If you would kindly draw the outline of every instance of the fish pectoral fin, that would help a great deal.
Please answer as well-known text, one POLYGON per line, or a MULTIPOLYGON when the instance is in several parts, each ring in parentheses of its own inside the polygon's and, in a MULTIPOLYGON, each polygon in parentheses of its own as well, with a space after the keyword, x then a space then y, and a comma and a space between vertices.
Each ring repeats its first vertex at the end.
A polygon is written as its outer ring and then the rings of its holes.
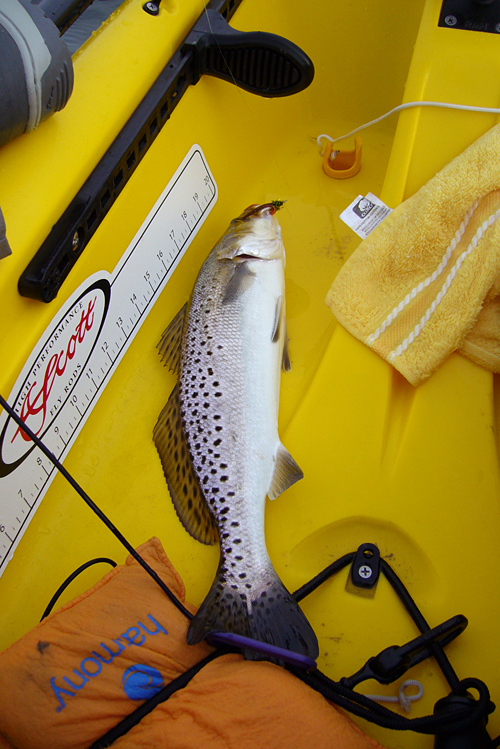
POLYGON ((273 328, 271 336, 271 341, 274 343, 278 342, 280 337, 281 326, 283 306, 283 298, 281 294, 276 300, 274 320, 273 324, 273 328))
POLYGON ((275 464, 270 486, 268 492, 268 496, 270 500, 276 499, 282 492, 298 481, 303 478, 303 472, 285 447, 280 443, 275 456, 275 464))
POLYGON ((271 339, 272 343, 277 343, 282 336, 283 340, 282 367, 285 372, 291 371, 291 364, 289 355, 287 323, 285 315, 285 307, 283 295, 279 295, 276 300, 275 311, 271 339))
POLYGON ((282 367, 285 372, 290 372, 292 367, 291 362, 289 354, 289 343, 287 327, 286 321, 285 319, 284 330, 284 341, 282 359, 282 367))
POLYGON ((180 410, 179 386, 176 385, 158 419, 153 431, 153 438, 160 457, 169 490, 177 515, 188 532, 197 540, 205 544, 214 544, 218 537, 215 521, 206 502, 196 475, 193 468, 183 429, 180 410))
POLYGON ((232 275, 226 287, 222 303, 224 305, 230 304, 237 300, 251 285, 255 278, 255 273, 249 269, 246 262, 238 262, 232 275))
POLYGON ((165 366, 168 366, 171 371, 178 374, 180 366, 180 354, 182 333, 186 316, 187 306, 187 302, 173 319, 164 332, 157 347, 161 356, 161 361, 165 361, 165 366))

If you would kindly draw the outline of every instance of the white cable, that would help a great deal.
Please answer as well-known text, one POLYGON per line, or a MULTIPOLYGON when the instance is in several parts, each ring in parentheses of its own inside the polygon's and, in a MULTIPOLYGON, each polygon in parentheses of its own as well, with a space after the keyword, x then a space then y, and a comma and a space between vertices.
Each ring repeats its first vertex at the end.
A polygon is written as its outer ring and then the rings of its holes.
POLYGON ((357 128, 346 134, 336 138, 333 138, 327 134, 322 134, 318 136, 316 140, 319 148, 322 149, 321 139, 324 138, 333 143, 346 139, 367 128, 377 123, 395 113, 405 109, 416 107, 435 107, 466 111, 495 114, 500 114, 500 108, 495 108, 463 105, 440 102, 424 101, 416 101, 402 104, 379 117, 357 128))
POLYGON ((381 702, 399 703, 401 708, 407 712, 411 712, 411 703, 420 699, 424 693, 424 687, 419 681, 410 679, 403 682, 400 686, 399 691, 397 696, 383 695, 363 695, 374 701, 381 702), (416 686, 418 690, 417 694, 409 695, 405 695, 405 689, 411 686, 416 686))

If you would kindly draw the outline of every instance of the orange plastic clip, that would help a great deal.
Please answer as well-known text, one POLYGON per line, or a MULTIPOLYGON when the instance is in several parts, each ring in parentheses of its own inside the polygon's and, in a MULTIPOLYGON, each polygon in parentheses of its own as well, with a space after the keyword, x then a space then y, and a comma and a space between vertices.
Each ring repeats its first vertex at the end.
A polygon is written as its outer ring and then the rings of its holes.
POLYGON ((362 148, 362 141, 360 137, 355 137, 354 144, 354 150, 347 151, 339 150, 332 151, 333 145, 329 140, 325 147, 323 155, 323 170, 330 177, 338 179, 345 179, 353 176, 357 174, 361 168, 362 148))

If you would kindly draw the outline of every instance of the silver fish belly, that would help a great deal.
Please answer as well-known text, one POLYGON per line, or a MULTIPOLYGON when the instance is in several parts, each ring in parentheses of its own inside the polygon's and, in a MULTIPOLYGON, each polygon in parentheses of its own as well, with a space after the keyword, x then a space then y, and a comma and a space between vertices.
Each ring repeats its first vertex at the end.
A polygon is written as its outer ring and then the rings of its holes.
POLYGON ((317 640, 307 620, 274 571, 265 545, 264 518, 266 495, 273 499, 302 476, 301 470, 279 441, 277 424, 281 365, 288 364, 284 293, 284 254, 278 222, 269 206, 254 207, 237 218, 203 264, 189 303, 166 330, 159 347, 168 365, 179 373, 179 381, 155 427, 154 436, 177 513, 191 535, 206 543, 214 543, 218 534, 221 552, 219 568, 214 583, 189 627, 188 642, 195 643, 213 631, 233 632, 316 658, 318 651, 317 640))

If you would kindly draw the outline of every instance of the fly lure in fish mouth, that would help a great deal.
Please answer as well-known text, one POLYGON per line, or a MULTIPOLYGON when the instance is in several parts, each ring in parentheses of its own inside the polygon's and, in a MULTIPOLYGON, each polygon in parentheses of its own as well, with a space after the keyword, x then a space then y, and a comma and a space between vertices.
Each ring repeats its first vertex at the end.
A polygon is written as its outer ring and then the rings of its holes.
POLYGON ((268 203, 262 204, 253 204, 248 207, 245 210, 235 221, 242 220, 246 221, 249 218, 255 215, 259 215, 265 211, 269 211, 272 215, 284 205, 286 201, 282 200, 275 200, 268 203))
POLYGON ((220 562, 213 585, 188 629, 188 642, 194 644, 212 632, 231 632, 316 658, 319 651, 316 637, 301 609, 280 581, 268 556, 264 535, 264 515, 266 496, 273 499, 303 476, 301 469, 281 443, 277 432, 280 370, 290 368, 285 317, 284 251, 274 203, 247 208, 230 226, 202 266, 190 299, 163 333, 158 349, 167 366, 178 375, 178 381, 159 417, 153 435, 177 514, 192 536, 205 543, 220 542, 220 562))

